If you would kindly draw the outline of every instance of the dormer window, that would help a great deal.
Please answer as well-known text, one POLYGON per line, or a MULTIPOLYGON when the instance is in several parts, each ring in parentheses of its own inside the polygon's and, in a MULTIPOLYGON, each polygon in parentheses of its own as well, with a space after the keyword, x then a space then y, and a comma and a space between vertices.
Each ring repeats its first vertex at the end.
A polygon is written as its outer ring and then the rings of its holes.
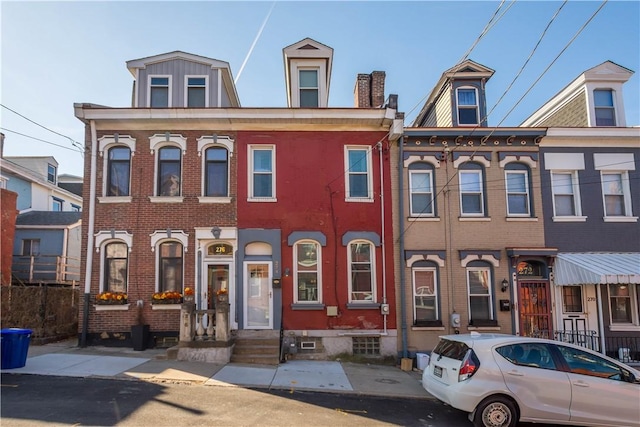
POLYGON ((53 164, 48 164, 47 173, 47 180, 55 185, 56 183, 57 170, 56 166, 52 165, 53 164))
POLYGON ((207 76, 186 76, 186 90, 185 92, 186 96, 185 105, 189 108, 202 108, 208 106, 207 87, 207 76))
POLYGON ((596 121, 596 126, 616 126, 616 121, 613 94, 612 90, 603 89, 594 90, 594 102, 596 121))
POLYGON ((149 95, 149 106, 152 108, 157 108, 170 107, 170 76, 150 76, 149 95))
POLYGON ((299 72, 300 105, 300 107, 319 107, 319 98, 318 73, 318 69, 301 69, 299 72))
POLYGON ((476 88, 457 88, 458 125, 476 125, 479 123, 478 116, 478 100, 476 88))

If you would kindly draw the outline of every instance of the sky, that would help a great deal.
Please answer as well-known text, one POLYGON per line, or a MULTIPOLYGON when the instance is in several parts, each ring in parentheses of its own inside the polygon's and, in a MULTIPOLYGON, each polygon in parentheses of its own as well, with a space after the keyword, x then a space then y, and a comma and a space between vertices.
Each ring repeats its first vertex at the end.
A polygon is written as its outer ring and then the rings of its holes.
POLYGON ((54 156, 59 164, 58 172, 82 177, 84 158, 78 148, 84 143, 84 125, 74 116, 73 103, 87 102, 113 107, 130 107, 133 79, 126 67, 127 61, 177 50, 229 62, 242 107, 287 107, 282 49, 308 37, 335 49, 328 107, 353 107, 357 73, 386 72, 385 93, 398 95, 398 110, 405 113, 405 124, 410 125, 443 72, 467 58, 496 71, 487 84, 488 126, 516 126, 583 72, 608 60, 635 72, 623 89, 627 126, 640 126, 640 1, 523 1, 269 1, 56 1, 41 2, 0 0, 1 48, 0 131, 5 134, 4 156, 54 156))

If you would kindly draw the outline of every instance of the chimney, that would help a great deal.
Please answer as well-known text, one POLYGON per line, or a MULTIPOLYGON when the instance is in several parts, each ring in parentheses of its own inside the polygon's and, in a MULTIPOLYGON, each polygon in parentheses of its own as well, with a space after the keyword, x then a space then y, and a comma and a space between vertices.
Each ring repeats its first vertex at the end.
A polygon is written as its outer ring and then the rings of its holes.
POLYGON ((358 74, 357 77, 354 99, 356 108, 371 108, 371 98, 370 89, 371 75, 367 74, 358 74))
POLYGON ((384 71, 373 71, 372 75, 371 84, 371 106, 375 108, 379 108, 383 106, 385 99, 385 77, 386 75, 384 71))

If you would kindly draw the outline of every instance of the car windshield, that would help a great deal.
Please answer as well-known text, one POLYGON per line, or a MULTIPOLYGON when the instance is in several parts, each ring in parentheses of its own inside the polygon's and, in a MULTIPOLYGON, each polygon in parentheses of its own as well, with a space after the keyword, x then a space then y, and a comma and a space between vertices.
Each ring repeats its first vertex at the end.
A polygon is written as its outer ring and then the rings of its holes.
POLYGON ((435 353, 442 357, 450 358, 462 361, 464 358, 469 348, 466 344, 458 341, 454 341, 442 339, 433 351, 435 353))

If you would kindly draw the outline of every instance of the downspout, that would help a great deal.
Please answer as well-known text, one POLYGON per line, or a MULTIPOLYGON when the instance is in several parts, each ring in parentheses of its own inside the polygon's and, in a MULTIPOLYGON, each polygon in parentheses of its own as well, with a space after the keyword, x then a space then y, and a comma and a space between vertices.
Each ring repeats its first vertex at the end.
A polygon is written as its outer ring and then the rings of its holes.
POLYGON ((606 355, 606 344, 604 330, 603 308, 602 305, 602 293, 600 284, 595 284, 597 297, 597 305, 599 329, 600 341, 601 353, 606 355))
POLYGON ((85 271, 85 286, 83 306, 83 317, 80 346, 86 347, 88 325, 89 321, 89 309, 93 256, 95 220, 96 179, 97 151, 97 134, 94 120, 90 120, 91 140, 91 147, 90 186, 87 238, 86 262, 85 271))
MULTIPOLYGON (((379 150, 380 184, 381 219, 381 239, 382 261, 382 284, 383 298, 382 300, 383 304, 387 304, 387 292, 386 269, 385 231, 385 211, 384 188, 383 165, 383 146, 382 141, 377 142, 377 147, 379 150)), ((387 319, 388 313, 383 313, 384 335, 387 335, 387 319)))
POLYGON ((408 358, 407 324, 406 320, 405 293, 404 285, 405 281, 404 248, 404 225, 403 221, 404 215, 404 207, 403 198, 404 194, 403 173, 403 151, 404 139, 402 135, 399 140, 398 179, 398 200, 399 204, 398 208, 399 240, 399 266, 400 288, 400 300, 401 322, 402 348, 402 358, 408 358))

